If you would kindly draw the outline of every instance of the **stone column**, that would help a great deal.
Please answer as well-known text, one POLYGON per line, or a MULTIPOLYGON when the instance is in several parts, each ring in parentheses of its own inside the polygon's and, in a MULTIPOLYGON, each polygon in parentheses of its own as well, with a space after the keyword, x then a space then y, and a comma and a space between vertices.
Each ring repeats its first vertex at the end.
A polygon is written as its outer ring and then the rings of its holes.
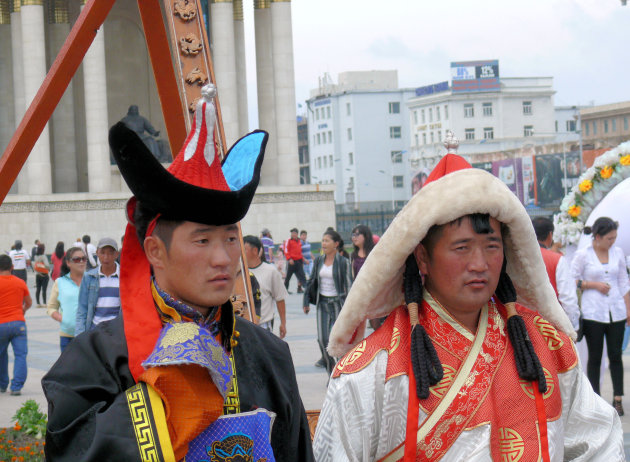
POLYGON ((257 78, 257 93, 259 128, 269 132, 269 138, 265 154, 265 160, 262 165, 260 184, 268 186, 278 185, 277 144, 277 137, 274 93, 274 81, 272 55, 271 18, 270 0, 254 0, 255 41, 257 78))
MULTIPOLYGON (((88 186, 89 192, 110 192, 111 178, 111 169, 108 138, 108 115, 106 77, 105 43, 103 26, 101 27, 86 54, 83 61, 83 76, 86 126, 88 186)), ((117 50, 122 54, 125 50, 117 50)))
MULTIPOLYGON (((21 0, 20 15, 22 34, 22 47, 25 108, 30 105, 41 85, 46 75, 46 50, 43 0, 21 0)), ((28 194, 52 194, 52 187, 49 127, 47 123, 34 146, 25 165, 28 179, 28 194)), ((22 193, 22 186, 20 182, 20 193, 22 193)))
POLYGON ((8 0, 0 0, 0 45, 0 81, 0 114, 0 155, 4 152, 13 133, 15 128, 13 85, 12 56, 11 44, 11 20, 8 0))
POLYGON ((211 46, 215 76, 222 115, 222 120, 226 138, 226 150, 238 139, 239 131, 237 86, 234 35, 233 6, 232 0, 211 0, 210 12, 211 22, 211 46))
POLYGON ((234 16, 234 37, 237 91, 236 89, 238 104, 238 137, 242 136, 249 131, 248 110, 247 87, 246 61, 245 48, 244 20, 243 7, 243 0, 233 0, 234 16))
MULTIPOLYGON (((57 193, 78 192, 78 177, 74 117, 73 81, 70 81, 68 87, 51 117, 52 143, 53 191, 57 193)), ((49 53, 52 60, 57 56, 70 31, 67 0, 51 0, 49 4, 49 53)))
POLYGON ((296 104, 292 36, 291 4, 290 0, 271 0, 271 27, 272 39, 275 113, 276 117, 278 179, 279 185, 299 185, 299 162, 297 138, 296 104))
MULTIPOLYGON (((10 16, 11 28, 11 45, 12 67, 13 101, 13 107, 14 123, 13 130, 15 130, 21 121, 25 111, 24 88, 24 71, 22 55, 22 33, 20 9, 20 0, 12 0, 10 16)), ((26 163, 17 177, 17 190, 12 189, 17 193, 24 194, 28 194, 28 178, 26 172, 26 163)), ((16 184, 12 186, 15 188, 16 184)))

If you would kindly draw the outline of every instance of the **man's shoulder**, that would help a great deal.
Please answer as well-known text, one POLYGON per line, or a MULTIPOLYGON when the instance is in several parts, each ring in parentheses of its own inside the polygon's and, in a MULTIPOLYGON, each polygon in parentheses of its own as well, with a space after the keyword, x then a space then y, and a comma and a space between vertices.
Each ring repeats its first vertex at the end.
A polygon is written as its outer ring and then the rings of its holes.
POLYGON ((239 332, 238 341, 243 348, 258 348, 262 346, 265 351, 260 351, 276 361, 280 357, 287 357, 290 361, 290 354, 287 343, 271 332, 241 317, 236 317, 235 331, 239 332))

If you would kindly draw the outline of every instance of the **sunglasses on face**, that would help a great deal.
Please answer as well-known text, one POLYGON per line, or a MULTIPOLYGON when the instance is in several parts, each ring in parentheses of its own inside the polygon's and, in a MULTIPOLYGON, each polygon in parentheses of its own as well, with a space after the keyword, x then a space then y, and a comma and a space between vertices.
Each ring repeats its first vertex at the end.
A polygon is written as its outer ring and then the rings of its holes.
POLYGON ((87 262, 87 257, 83 256, 85 257, 73 257, 69 260, 75 263, 87 262))

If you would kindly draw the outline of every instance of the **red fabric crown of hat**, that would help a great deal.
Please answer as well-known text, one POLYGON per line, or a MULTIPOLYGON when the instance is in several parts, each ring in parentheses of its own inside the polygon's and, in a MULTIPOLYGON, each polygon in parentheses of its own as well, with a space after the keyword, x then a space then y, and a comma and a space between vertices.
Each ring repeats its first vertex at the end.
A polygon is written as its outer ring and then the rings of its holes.
POLYGON ((217 146, 216 146, 214 129, 216 120, 216 110, 212 99, 216 94, 216 87, 212 85, 207 85, 202 88, 202 96, 203 100, 198 103, 191 131, 176 158, 168 169, 175 177, 192 185, 209 189, 225 191, 230 190, 222 172, 217 146), (209 143, 209 133, 212 134, 212 139, 209 143))
POLYGON ((425 186, 431 182, 439 179, 450 173, 460 170, 472 168, 472 166, 462 157, 456 154, 448 153, 438 163, 432 171, 423 185, 425 186))

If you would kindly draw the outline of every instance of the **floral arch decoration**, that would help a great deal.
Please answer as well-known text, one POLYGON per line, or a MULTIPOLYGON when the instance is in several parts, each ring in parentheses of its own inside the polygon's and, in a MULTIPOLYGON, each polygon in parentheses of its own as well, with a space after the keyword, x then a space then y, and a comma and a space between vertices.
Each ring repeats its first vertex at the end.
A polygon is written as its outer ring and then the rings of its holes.
POLYGON ((578 182, 564 198, 560 206, 560 212, 554 216, 555 229, 553 237, 554 241, 560 242, 564 245, 577 245, 586 222, 592 211, 599 202, 618 184, 630 176, 630 140, 607 152, 595 159, 593 166, 580 176, 578 182))

